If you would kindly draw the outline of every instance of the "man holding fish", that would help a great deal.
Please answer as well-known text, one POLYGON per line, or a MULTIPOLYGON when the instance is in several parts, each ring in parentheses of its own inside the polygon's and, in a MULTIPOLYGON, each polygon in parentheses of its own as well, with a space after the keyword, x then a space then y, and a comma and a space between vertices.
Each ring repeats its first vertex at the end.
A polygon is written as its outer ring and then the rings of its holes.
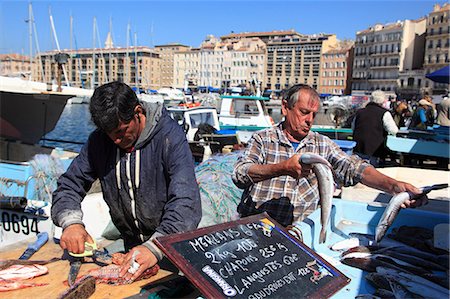
POLYGON ((112 82, 99 87, 94 91, 89 107, 93 122, 97 127, 65 173, 58 179, 58 187, 53 194, 52 217, 55 224, 63 228, 60 244, 62 248, 76 254, 83 253, 85 249, 85 242, 92 243, 92 238, 83 226, 81 202, 95 180, 100 179, 103 196, 109 208, 112 221, 121 233, 127 252, 120 273, 120 277, 127 280, 136 280, 145 270, 154 266, 162 257, 162 253, 151 241, 156 237, 195 229, 200 221, 201 215, 201 205, 199 191, 195 176, 193 159, 183 130, 169 115, 166 109, 159 103, 141 103, 132 89, 124 83, 112 82))
POLYGON ((307 85, 299 84, 293 86, 284 92, 282 102, 282 113, 285 120, 278 125, 258 132, 253 135, 244 153, 236 163, 232 177, 235 184, 244 191, 237 211, 242 217, 265 212, 280 223, 285 226, 304 219, 316 209, 320 200, 321 206, 331 208, 332 190, 319 190, 323 188, 319 182, 324 180, 324 172, 313 171, 315 164, 325 164, 332 169, 334 179, 340 186, 351 186, 360 182, 368 186, 391 194, 395 194, 406 191, 419 198, 404 200, 403 207, 416 207, 427 203, 428 199, 426 195, 420 196, 422 191, 411 184, 393 179, 381 173, 368 163, 355 155, 348 155, 341 150, 337 144, 327 137, 311 131, 314 119, 319 109, 320 103, 319 96, 315 90, 307 85))

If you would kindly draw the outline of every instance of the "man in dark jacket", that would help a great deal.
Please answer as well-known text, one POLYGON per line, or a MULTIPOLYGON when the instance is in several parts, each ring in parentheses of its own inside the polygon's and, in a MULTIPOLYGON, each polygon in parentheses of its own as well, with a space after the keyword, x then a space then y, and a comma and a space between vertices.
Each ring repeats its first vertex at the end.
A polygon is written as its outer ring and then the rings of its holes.
POLYGON ((162 259, 162 253, 151 241, 156 237, 196 229, 201 217, 201 205, 199 191, 195 177, 193 159, 183 130, 168 114, 165 108, 160 103, 140 103, 131 87, 117 81, 97 87, 90 101, 90 111, 92 119, 97 127, 70 166, 66 173, 59 178, 57 190, 53 193, 52 218, 54 223, 64 229, 59 243, 62 248, 74 253, 84 252, 84 243, 93 239, 84 228, 80 204, 96 178, 100 180, 103 196, 110 210, 111 219, 120 232, 124 241, 125 249, 129 251, 122 266, 121 275, 126 279, 134 280, 143 272, 162 259), (141 267, 133 274, 129 270, 132 257, 141 267))
POLYGON ((378 90, 371 93, 371 101, 367 104, 365 108, 358 110, 354 119, 353 126, 353 140, 356 141, 354 152, 363 159, 367 159, 374 167, 382 166, 385 158, 389 152, 389 150, 386 145, 387 137, 388 134, 394 135, 398 132, 398 128, 396 125, 390 112, 384 107, 387 103, 388 99, 383 91, 378 90))

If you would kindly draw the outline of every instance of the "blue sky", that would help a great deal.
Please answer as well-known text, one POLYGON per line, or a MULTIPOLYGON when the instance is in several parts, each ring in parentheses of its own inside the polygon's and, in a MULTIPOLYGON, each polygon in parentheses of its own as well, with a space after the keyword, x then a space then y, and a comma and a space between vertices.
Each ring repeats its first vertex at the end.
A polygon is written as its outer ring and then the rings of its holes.
MULTIPOLYGON (((126 46, 127 34, 127 23, 131 26, 131 39, 136 34, 139 45, 151 46, 175 42, 197 47, 208 34, 219 36, 233 32, 283 30, 294 29, 299 33, 310 34, 323 32, 336 34, 339 39, 355 39, 355 33, 377 23, 387 23, 399 20, 420 18, 431 12, 435 3, 446 3, 441 1, 414 0, 396 1, 276 1, 217 1, 213 0, 201 1, 32 1, 33 9, 40 49, 43 51, 57 48, 52 36, 49 18, 49 9, 51 10, 59 42, 61 49, 70 47, 70 15, 73 15, 73 31, 77 48, 93 48, 93 18, 96 16, 102 47, 109 29, 109 20, 112 19, 113 37, 116 46, 126 46)), ((0 53, 20 53, 29 54, 29 39, 28 26, 25 21, 28 17, 28 1, 14 1, 0 0, 0 53)))

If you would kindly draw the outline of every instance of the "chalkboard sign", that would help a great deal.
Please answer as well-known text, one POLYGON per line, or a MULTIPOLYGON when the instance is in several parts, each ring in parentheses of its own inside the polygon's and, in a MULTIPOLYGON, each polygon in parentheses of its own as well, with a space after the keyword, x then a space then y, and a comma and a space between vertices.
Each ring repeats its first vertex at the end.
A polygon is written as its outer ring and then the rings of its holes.
POLYGON ((324 298, 329 297, 344 286, 349 283, 350 279, 324 260, 308 247, 293 237, 282 227, 266 214, 261 214, 234 221, 199 229, 189 232, 160 237, 155 240, 156 244, 166 255, 200 291, 206 298, 247 298, 251 299, 272 298, 324 298))

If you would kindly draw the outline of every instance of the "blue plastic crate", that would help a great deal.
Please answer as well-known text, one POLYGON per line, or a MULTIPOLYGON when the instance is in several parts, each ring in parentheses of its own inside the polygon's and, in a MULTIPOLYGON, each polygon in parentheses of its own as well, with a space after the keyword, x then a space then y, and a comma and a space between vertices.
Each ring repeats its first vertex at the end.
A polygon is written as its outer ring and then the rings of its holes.
POLYGON ((341 140, 332 139, 346 154, 351 155, 352 155, 353 151, 353 149, 356 145, 356 143, 355 141, 341 140))
MULTIPOLYGON (((316 210, 300 224, 300 228, 303 234, 303 242, 317 252, 325 259, 337 268, 345 275, 351 279, 350 283, 334 295, 332 299, 343 299, 354 298, 359 294, 372 294, 376 291, 364 278, 367 272, 340 263, 339 258, 340 252, 331 250, 330 247, 337 242, 349 238, 348 234, 353 232, 374 234, 376 226, 385 208, 371 206, 365 203, 337 199, 333 199, 333 205, 330 222, 327 233, 327 238, 325 244, 319 244, 318 241, 321 228, 320 219, 320 209, 316 210)), ((438 224, 445 223, 449 224, 449 214, 425 211, 418 209, 402 209, 387 234, 395 227, 404 225, 419 226, 432 229, 438 224)))

